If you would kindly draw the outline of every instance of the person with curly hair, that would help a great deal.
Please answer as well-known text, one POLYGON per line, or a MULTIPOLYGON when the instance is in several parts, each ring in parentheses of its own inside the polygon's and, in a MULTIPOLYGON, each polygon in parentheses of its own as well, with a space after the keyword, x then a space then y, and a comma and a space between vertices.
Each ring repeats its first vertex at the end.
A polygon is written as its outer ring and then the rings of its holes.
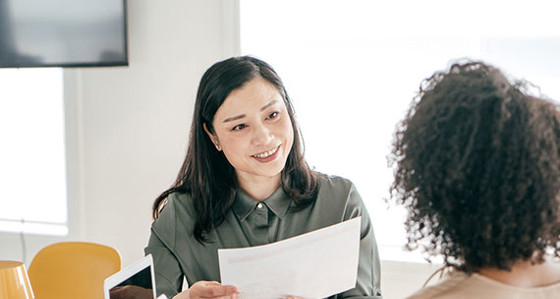
POLYGON ((560 107, 541 96, 530 95, 528 82, 510 80, 498 69, 481 62, 469 61, 452 65, 448 71, 436 73, 422 82, 420 89, 404 119, 397 125, 390 163, 395 166, 394 181, 391 187, 391 198, 408 210, 406 225, 409 250, 421 247, 430 258, 442 255, 446 277, 436 284, 417 291, 410 298, 560 298, 560 264, 555 262, 560 256, 560 107))

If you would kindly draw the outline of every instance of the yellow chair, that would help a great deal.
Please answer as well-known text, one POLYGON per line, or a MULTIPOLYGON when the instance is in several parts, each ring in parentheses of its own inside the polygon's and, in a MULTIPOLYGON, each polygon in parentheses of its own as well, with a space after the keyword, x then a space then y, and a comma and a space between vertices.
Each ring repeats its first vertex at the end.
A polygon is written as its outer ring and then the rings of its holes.
POLYGON ((103 287, 104 279, 117 272, 121 269, 121 257, 117 250, 108 246, 86 242, 63 242, 50 245, 40 250, 31 262, 28 273, 36 299, 103 299, 103 287))

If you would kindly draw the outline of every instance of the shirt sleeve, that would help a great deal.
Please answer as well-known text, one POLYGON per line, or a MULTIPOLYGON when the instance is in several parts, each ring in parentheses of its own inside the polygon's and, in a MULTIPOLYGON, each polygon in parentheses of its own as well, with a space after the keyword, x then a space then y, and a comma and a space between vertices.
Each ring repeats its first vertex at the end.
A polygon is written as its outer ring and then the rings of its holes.
POLYGON ((157 295, 165 294, 169 299, 181 291, 183 278, 183 273, 179 263, 174 253, 175 241, 175 210, 171 194, 166 205, 159 218, 152 224, 151 232, 147 246, 144 250, 145 254, 151 254, 154 261, 154 267, 157 295))
POLYGON ((346 220, 361 216, 361 234, 359 259, 357 280, 355 288, 335 296, 335 298, 382 298, 380 287, 380 262, 373 227, 367 210, 355 186, 352 183, 348 196, 347 206, 344 217, 346 220))

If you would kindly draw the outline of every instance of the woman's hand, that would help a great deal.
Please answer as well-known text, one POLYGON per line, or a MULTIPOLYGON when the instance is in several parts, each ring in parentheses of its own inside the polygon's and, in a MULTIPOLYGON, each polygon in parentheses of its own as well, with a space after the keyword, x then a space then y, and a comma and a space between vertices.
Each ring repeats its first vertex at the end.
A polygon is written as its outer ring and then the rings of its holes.
POLYGON ((189 288, 189 289, 182 292, 173 297, 173 299, 197 299, 201 298, 226 299, 233 299, 238 298, 240 294, 235 286, 226 285, 222 285, 218 282, 214 281, 198 281, 189 288))

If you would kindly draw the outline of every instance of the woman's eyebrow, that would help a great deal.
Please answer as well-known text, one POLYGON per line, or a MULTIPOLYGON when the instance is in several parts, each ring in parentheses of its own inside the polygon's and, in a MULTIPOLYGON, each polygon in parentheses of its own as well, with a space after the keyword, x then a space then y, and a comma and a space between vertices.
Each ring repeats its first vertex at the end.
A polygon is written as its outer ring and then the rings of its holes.
MULTIPOLYGON (((230 122, 244 118, 247 115, 243 114, 241 114, 239 115, 233 116, 225 119, 223 122, 225 123, 230 122)), ((265 110, 271 106, 279 102, 278 101, 276 98, 265 105, 260 109, 261 111, 265 110)))
POLYGON ((272 106, 278 102, 278 101, 279 100, 275 99, 271 101, 265 105, 261 108, 261 111, 265 110, 271 106, 272 106))
POLYGON ((225 123, 237 120, 245 117, 247 115, 243 114, 239 114, 241 115, 238 115, 231 117, 228 118, 223 121, 225 123))

